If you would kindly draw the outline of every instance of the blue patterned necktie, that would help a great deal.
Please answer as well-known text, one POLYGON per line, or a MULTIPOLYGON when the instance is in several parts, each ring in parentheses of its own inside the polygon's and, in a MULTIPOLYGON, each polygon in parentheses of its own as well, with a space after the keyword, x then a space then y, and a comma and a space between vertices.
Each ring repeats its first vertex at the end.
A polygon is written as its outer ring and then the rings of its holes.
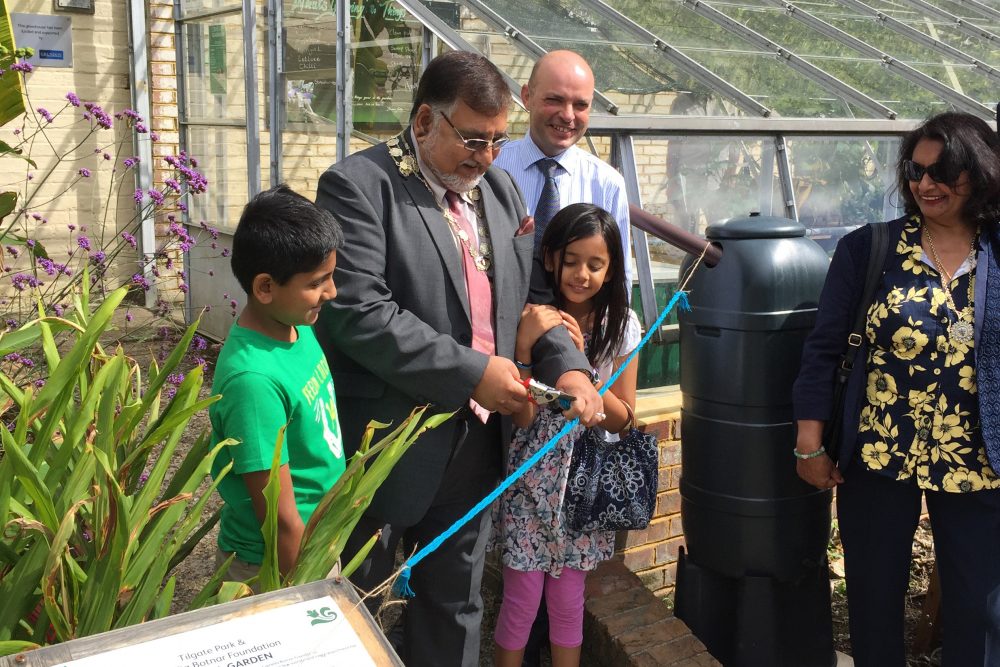
POLYGON ((984 234, 986 243, 990 245, 988 255, 989 260, 986 272, 977 271, 979 279, 986 278, 986 284, 982 325, 976 354, 977 358, 977 387, 980 400, 980 418, 982 434, 988 460, 994 471, 1000 471, 1000 403, 997 399, 1000 395, 1000 295, 996 294, 1000 286, 1000 267, 997 256, 996 230, 991 230, 989 234, 984 234))
POLYGON ((535 231, 535 248, 540 247, 541 238, 548 223, 560 209, 559 193, 555 177, 559 165, 557 161, 551 158, 543 158, 534 163, 546 178, 542 190, 534 211, 535 231))

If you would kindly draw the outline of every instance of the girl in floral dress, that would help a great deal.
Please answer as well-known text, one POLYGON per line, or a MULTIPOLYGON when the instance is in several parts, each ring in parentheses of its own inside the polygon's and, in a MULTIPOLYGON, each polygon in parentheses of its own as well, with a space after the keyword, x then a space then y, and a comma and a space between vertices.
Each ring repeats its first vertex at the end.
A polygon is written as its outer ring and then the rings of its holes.
MULTIPOLYGON (((577 532, 568 526, 563 508, 573 444, 584 431, 579 425, 501 496, 494 513, 494 547, 501 550, 505 591, 495 632, 497 666, 520 666, 525 645, 544 590, 548 611, 553 667, 579 664, 582 638, 585 573, 613 555, 614 531, 577 532)), ((588 204, 574 204, 563 209, 547 225, 540 244, 548 281, 556 296, 556 306, 530 306, 523 312, 516 343, 515 360, 525 378, 530 376, 530 351, 540 336, 554 326, 565 325, 601 379, 609 378, 641 340, 638 320, 629 307, 620 234, 614 219, 604 209, 588 204)), ((508 454, 508 474, 545 445, 566 423, 558 409, 530 404, 512 417, 517 428, 508 454)), ((619 432, 626 432, 633 426, 637 371, 634 365, 626 369, 604 396, 605 417, 599 429, 608 440, 616 440, 619 432)))

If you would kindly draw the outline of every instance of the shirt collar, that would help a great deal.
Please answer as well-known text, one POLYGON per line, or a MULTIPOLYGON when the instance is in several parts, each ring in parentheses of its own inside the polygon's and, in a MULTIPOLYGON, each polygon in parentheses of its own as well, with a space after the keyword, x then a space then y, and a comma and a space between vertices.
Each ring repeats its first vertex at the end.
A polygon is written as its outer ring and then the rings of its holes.
POLYGON ((535 163, 542 159, 550 158, 556 161, 562 169, 571 174, 575 171, 578 160, 578 156, 575 150, 576 146, 571 146, 561 153, 554 156, 548 156, 544 154, 531 137, 530 130, 525 136, 528 145, 526 153, 527 163, 527 168, 533 167, 535 163))

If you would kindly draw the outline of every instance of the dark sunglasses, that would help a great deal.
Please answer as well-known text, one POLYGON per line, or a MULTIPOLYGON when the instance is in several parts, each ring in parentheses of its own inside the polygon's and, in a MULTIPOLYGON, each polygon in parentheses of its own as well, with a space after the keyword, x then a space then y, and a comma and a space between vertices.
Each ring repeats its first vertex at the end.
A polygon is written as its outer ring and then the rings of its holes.
POLYGON ((934 181, 941 184, 949 185, 957 182, 961 174, 962 167, 949 162, 937 162, 926 167, 916 163, 912 160, 905 160, 903 163, 904 176, 908 181, 917 182, 921 181, 925 173, 934 181))
POLYGON ((450 120, 444 112, 440 112, 442 116, 456 133, 462 142, 465 148, 471 152, 478 152, 488 149, 495 153, 499 151, 506 143, 510 141, 510 137, 506 135, 495 138, 491 141, 477 138, 467 139, 463 136, 450 120))

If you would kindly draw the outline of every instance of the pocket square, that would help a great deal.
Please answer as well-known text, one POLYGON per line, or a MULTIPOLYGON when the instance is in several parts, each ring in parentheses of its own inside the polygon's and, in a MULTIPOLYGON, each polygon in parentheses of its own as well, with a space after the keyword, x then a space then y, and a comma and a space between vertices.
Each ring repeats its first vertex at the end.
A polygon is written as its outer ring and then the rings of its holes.
POLYGON ((534 234, 535 224, 533 216, 525 216, 515 233, 515 237, 534 234))

